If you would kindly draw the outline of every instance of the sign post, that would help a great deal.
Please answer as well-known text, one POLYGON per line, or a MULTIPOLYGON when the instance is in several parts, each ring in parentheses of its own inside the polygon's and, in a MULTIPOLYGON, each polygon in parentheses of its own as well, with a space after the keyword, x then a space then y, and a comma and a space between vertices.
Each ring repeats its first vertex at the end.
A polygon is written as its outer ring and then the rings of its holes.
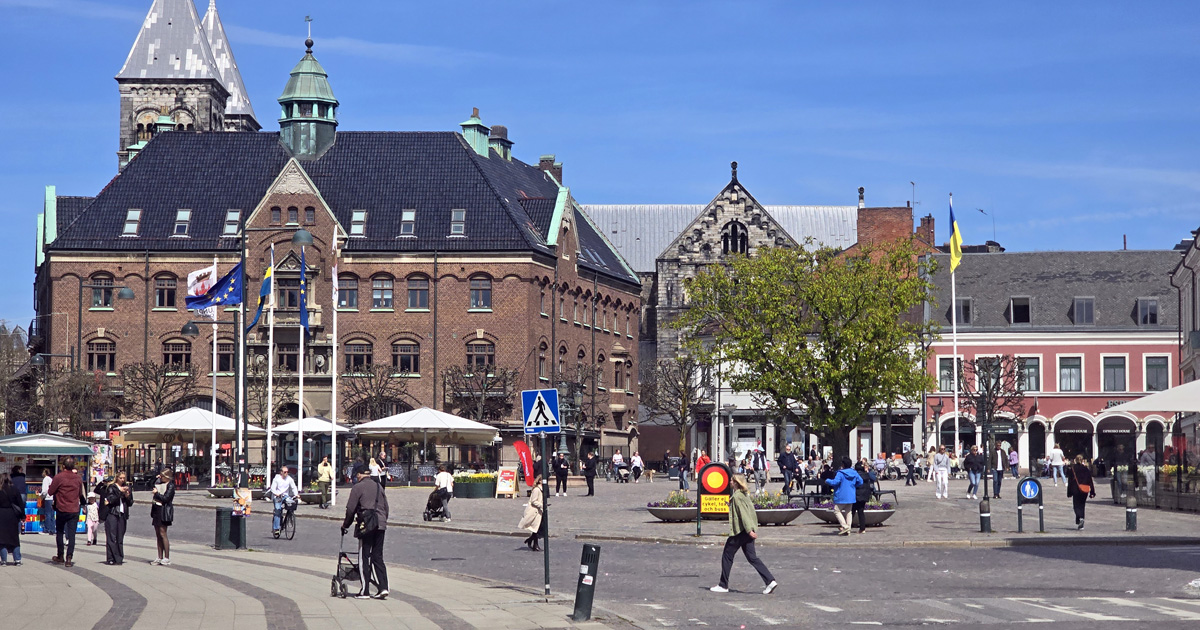
POLYGON ((543 522, 545 526, 545 538, 543 542, 545 595, 550 596, 549 524, 548 514, 549 500, 548 470, 550 463, 546 434, 556 434, 561 432, 560 411, 558 401, 558 391, 554 389, 543 389, 541 390, 525 390, 521 392, 524 430, 525 435, 540 435, 543 458, 542 472, 543 494, 543 522))
POLYGON ((696 536, 701 536, 701 524, 705 514, 728 514, 731 491, 731 476, 730 469, 725 464, 714 462, 706 465, 701 469, 697 479, 697 500, 698 506, 696 536))
POLYGON ((1039 511, 1039 532, 1045 532, 1044 527, 1044 508, 1042 487, 1040 482, 1037 478, 1027 476, 1020 481, 1018 485, 1017 507, 1018 511, 1018 533, 1023 532, 1023 524, 1022 520, 1024 503, 1037 502, 1039 511))

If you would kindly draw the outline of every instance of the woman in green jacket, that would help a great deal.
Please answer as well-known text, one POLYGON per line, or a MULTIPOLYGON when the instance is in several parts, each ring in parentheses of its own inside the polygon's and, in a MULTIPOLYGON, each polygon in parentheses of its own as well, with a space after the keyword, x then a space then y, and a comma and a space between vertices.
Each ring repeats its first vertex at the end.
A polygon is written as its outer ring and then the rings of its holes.
POLYGON ((710 588, 711 592, 724 593, 728 592, 728 578, 737 551, 741 549, 746 558, 757 571, 765 584, 764 594, 771 594, 778 584, 767 567, 757 555, 755 549, 756 531, 758 524, 754 507, 747 493, 748 485, 744 475, 735 474, 730 478, 733 489, 729 502, 729 518, 732 534, 727 538, 722 556, 722 569, 718 585, 710 588))

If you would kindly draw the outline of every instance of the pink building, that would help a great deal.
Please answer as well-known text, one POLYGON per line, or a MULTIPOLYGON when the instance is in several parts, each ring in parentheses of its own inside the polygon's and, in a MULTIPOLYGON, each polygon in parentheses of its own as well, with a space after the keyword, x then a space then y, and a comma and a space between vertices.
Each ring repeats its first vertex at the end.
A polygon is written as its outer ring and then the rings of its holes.
MULTIPOLYGON (((966 254, 957 271, 958 360, 1009 354, 1021 359, 1026 412, 993 420, 993 430, 999 444, 1018 448, 1022 468, 1028 468, 1058 443, 1068 456, 1078 455, 1124 465, 1147 448, 1161 461, 1165 434, 1171 431, 1171 416, 1107 411, 1112 406, 1178 384, 1179 349, 1177 326, 1177 294, 1168 277, 1178 260, 1179 252, 1169 251, 1047 252, 966 254)), ((935 277, 935 302, 926 313, 943 327, 941 339, 932 344, 929 371, 939 380, 936 390, 927 394, 931 433, 925 444, 953 442, 955 420, 952 377, 954 351, 951 330, 951 298, 948 256, 938 255, 940 268, 935 277)), ((959 415, 959 443, 966 446, 982 442, 982 426, 966 411, 959 415)))

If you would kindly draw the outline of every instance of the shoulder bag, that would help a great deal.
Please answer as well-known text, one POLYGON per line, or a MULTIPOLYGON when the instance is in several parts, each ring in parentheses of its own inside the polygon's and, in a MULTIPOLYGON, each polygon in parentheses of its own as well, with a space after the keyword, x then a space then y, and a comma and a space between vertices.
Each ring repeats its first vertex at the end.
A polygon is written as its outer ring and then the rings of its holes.
POLYGON ((376 511, 379 498, 379 492, 382 492, 382 488, 377 488, 377 493, 374 505, 370 508, 359 508, 357 516, 357 524, 356 537, 360 538, 365 535, 372 534, 379 530, 378 515, 376 511))

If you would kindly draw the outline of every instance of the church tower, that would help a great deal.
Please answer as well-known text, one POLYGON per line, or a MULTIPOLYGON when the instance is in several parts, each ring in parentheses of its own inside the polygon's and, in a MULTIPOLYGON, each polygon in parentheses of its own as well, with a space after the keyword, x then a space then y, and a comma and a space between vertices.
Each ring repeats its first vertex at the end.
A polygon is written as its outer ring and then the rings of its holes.
POLYGON ((210 0, 208 9, 203 19, 202 24, 222 82, 229 94, 225 109, 224 126, 225 131, 244 131, 251 132, 260 130, 261 126, 257 120, 250 102, 245 86, 216 8, 216 0, 210 0))
POLYGON ((306 54, 292 70, 284 91, 278 100, 282 108, 280 120, 280 141, 295 158, 302 159, 316 159, 326 152, 335 142, 337 122, 336 109, 339 104, 328 81, 327 74, 312 53, 313 39, 305 40, 306 54))

